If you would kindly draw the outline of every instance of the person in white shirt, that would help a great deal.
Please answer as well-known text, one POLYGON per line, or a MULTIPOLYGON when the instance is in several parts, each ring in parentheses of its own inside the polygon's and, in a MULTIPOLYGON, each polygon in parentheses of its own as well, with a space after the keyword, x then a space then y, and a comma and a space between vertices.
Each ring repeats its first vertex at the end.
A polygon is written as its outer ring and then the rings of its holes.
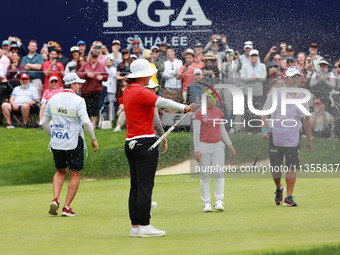
POLYGON ((164 62, 164 71, 162 75, 162 76, 165 80, 164 90, 163 90, 162 94, 164 98, 172 99, 173 100, 178 102, 182 102, 183 101, 182 96, 182 80, 176 78, 177 73, 178 73, 180 68, 183 64, 184 63, 180 60, 176 58, 174 50, 172 47, 168 47, 167 52, 167 56, 168 60, 164 62))
POLYGON ((76 73, 76 67, 78 60, 80 56, 79 46, 74 46, 70 48, 70 53, 72 60, 68 63, 67 64, 65 68, 65 74, 72 73, 76 73))
POLYGON ((82 126, 83 124, 85 129, 91 138, 91 143, 95 153, 98 149, 98 143, 95 137, 93 126, 88 116, 84 99, 77 95, 79 92, 80 84, 86 81, 79 78, 78 74, 70 73, 63 78, 64 84, 64 91, 52 97, 47 104, 42 123, 43 128, 51 138, 50 144, 53 154, 56 168, 56 172, 53 179, 53 188, 54 198, 50 204, 49 214, 58 215, 59 201, 59 197, 66 173, 68 167, 70 171, 70 177, 67 195, 64 207, 63 207, 61 216, 76 216, 70 207, 70 205, 74 198, 79 187, 80 173, 84 166, 84 151, 86 148, 82 126))

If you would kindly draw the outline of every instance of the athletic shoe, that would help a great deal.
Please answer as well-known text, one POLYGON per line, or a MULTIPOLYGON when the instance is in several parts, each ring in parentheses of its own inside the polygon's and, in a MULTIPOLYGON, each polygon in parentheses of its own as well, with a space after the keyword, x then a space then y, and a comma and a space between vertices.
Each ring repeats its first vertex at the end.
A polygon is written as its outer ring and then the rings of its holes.
POLYGON ((281 188, 276 190, 277 191, 273 194, 276 194, 275 199, 275 201, 276 205, 279 205, 283 203, 284 199, 284 193, 285 189, 284 186, 281 185, 281 188))
POLYGON ((219 199, 220 200, 217 200, 214 206, 215 209, 219 211, 224 211, 223 201, 219 199))
POLYGON ((157 202, 152 202, 151 205, 151 209, 155 209, 157 206, 157 202))
POLYGON ((15 127, 11 125, 7 125, 6 128, 9 129, 14 129, 15 127))
POLYGON ((139 237, 139 228, 130 228, 130 237, 139 237))
POLYGON ((117 127, 113 130, 113 132, 117 132, 121 131, 121 128, 119 126, 115 126, 117 127))
POLYGON ((146 225, 148 226, 141 226, 139 227, 138 236, 141 237, 160 237, 165 236, 166 232, 164 231, 159 230, 155 228, 151 225, 146 225))
POLYGON ((66 217, 70 217, 75 216, 75 213, 71 210, 73 209, 64 206, 62 210, 62 212, 61 216, 66 217))
POLYGON ((58 210, 60 202, 59 201, 57 198, 54 198, 50 204, 50 209, 48 213, 52 215, 58 215, 58 210))
POLYGON ((206 202, 208 203, 204 203, 204 207, 203 211, 206 212, 212 212, 212 208, 210 202, 206 202))
POLYGON ((296 201, 295 203, 292 196, 290 195, 289 195, 285 198, 284 202, 284 206, 290 207, 294 206, 298 206, 297 205, 296 201))

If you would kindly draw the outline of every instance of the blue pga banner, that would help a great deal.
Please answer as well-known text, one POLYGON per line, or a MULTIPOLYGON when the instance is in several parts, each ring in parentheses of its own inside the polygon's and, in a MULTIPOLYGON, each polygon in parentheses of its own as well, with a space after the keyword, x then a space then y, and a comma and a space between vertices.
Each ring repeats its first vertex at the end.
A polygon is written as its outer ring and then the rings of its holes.
POLYGON ((280 1, 260 0, 256 1, 250 0, 239 1, 223 0, 88 0, 35 1, 13 0, 3 2, 1 19, 6 22, 1 31, 2 41, 10 36, 18 36, 26 46, 30 39, 37 39, 39 48, 49 40, 59 41, 63 43, 65 52, 79 40, 85 40, 88 45, 96 40, 101 40, 107 47, 111 45, 112 40, 117 39, 121 41, 122 47, 126 47, 137 34, 147 48, 165 41, 180 50, 190 47, 198 40, 205 45, 210 39, 213 34, 223 34, 227 36, 228 44, 231 48, 242 51, 244 41, 251 40, 260 52, 262 58, 270 48, 284 40, 296 48, 296 53, 300 51, 307 52, 309 43, 314 42, 319 44, 320 55, 330 59, 340 54, 338 49, 340 20, 338 16, 340 7, 338 1, 314 1, 306 0, 296 1, 290 0, 280 1), (18 6, 14 12, 13 6, 18 6))

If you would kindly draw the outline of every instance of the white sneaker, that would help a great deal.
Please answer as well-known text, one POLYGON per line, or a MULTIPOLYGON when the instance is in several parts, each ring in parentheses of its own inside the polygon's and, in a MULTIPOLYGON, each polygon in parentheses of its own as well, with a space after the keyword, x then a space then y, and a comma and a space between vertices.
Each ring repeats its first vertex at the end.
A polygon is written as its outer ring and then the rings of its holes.
POLYGON ((119 126, 115 126, 117 127, 113 130, 113 132, 117 132, 121 131, 121 128, 119 126))
POLYGON ((219 211, 224 211, 223 201, 221 200, 217 200, 214 206, 215 209, 219 211))
POLYGON ((139 228, 130 228, 130 237, 139 237, 139 228))
POLYGON ((212 208, 210 202, 206 202, 208 203, 204 203, 204 207, 203 211, 206 212, 212 212, 212 208))
POLYGON ((157 206, 157 202, 152 202, 151 205, 151 209, 155 209, 157 206))
POLYGON ((159 230, 155 228, 151 225, 146 225, 148 226, 141 226, 139 227, 138 236, 141 237, 160 237, 165 236, 166 232, 164 231, 159 230))

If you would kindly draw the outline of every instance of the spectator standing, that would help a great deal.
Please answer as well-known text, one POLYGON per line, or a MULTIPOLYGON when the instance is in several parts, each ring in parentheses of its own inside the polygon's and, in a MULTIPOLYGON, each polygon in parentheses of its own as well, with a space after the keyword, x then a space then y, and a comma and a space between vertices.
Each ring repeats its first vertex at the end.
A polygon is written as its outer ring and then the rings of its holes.
POLYGON ((228 84, 239 85, 240 83, 240 71, 242 67, 242 64, 240 60, 240 55, 238 51, 234 52, 234 50, 232 49, 227 49, 226 52, 226 60, 222 65, 222 76, 223 82, 228 84))
POLYGON ((241 60, 242 66, 243 66, 248 63, 249 63, 250 52, 253 48, 253 43, 250 41, 246 41, 244 44, 244 52, 241 56, 240 58, 241 60))
POLYGON ((74 73, 76 73, 76 66, 80 55, 79 48, 78 46, 74 46, 70 48, 70 56, 72 60, 65 66, 65 74, 67 74, 71 72, 74 73))
POLYGON ((39 100, 38 92, 35 87, 31 86, 30 82, 30 78, 28 74, 22 74, 20 79, 21 85, 16 87, 13 91, 10 98, 9 102, 3 103, 1 107, 3 116, 4 116, 7 124, 7 128, 10 129, 14 128, 11 121, 11 111, 18 115, 22 115, 23 121, 23 127, 28 129, 28 118, 31 113, 39 114, 39 106, 36 105, 39 100))
POLYGON ((195 45, 194 52, 195 53, 194 58, 194 63, 202 65, 201 66, 200 70, 201 69, 204 67, 204 61, 203 61, 205 57, 203 53, 204 49, 203 50, 203 45, 199 42, 198 41, 195 45))
POLYGON ((159 49, 160 52, 159 57, 163 62, 167 61, 168 57, 167 56, 167 50, 169 46, 168 45, 166 42, 164 42, 160 44, 159 49))
POLYGON ((98 54, 96 49, 90 52, 91 57, 89 62, 84 63, 80 68, 77 73, 79 77, 87 81, 82 85, 81 90, 81 95, 85 100, 88 114, 89 114, 94 129, 95 129, 98 116, 98 105, 101 94, 103 90, 102 81, 107 81, 108 75, 104 66, 98 62, 98 54))
POLYGON ((326 111, 325 110, 325 106, 321 101, 321 100, 317 98, 313 100, 313 110, 311 118, 312 128, 312 136, 316 137, 329 138, 331 134, 331 128, 332 116, 326 111))
POLYGON ((70 61, 68 57, 64 56, 62 53, 63 48, 61 43, 60 42, 56 42, 54 48, 56 50, 57 54, 57 61, 63 64, 64 68, 66 66, 69 61, 70 61))
POLYGON ((122 50, 122 55, 123 61, 118 65, 117 70, 116 79, 119 81, 125 80, 127 75, 129 74, 130 70, 130 65, 132 61, 130 57, 130 52, 125 49, 122 50))
POLYGON ((80 56, 77 62, 76 69, 76 71, 78 71, 82 65, 86 62, 86 58, 82 56, 80 56))
POLYGON ((118 64, 122 62, 123 61, 122 57, 122 53, 120 52, 121 46, 121 44, 119 40, 113 40, 112 43, 112 51, 111 55, 113 56, 114 60, 113 67, 117 68, 118 64))
POLYGON ((273 87, 279 87, 284 86, 283 81, 283 75, 276 71, 280 68, 275 64, 277 63, 270 61, 267 65, 267 76, 265 81, 263 85, 263 95, 266 97, 273 87), (282 79, 282 83, 281 81, 282 79))
MULTIPOLYGON (((52 97, 53 96, 63 91, 63 86, 60 86, 60 82, 58 77, 56 76, 51 76, 49 79, 49 86, 44 92, 42 96, 40 104, 39 119, 39 126, 41 126, 44 113, 48 102, 52 97)), ((42 129, 42 127, 41 127, 38 129, 42 129)))
POLYGON ((64 71, 64 67, 62 63, 58 61, 57 60, 57 52, 55 49, 51 49, 49 54, 50 60, 44 63, 43 66, 43 70, 45 77, 45 89, 49 87, 49 81, 50 77, 55 76, 57 77, 59 82, 60 86, 62 86, 62 78, 63 78, 65 74, 64 71))
POLYGON ((126 124, 126 119, 124 107, 123 102, 123 93, 126 88, 128 84, 126 80, 122 80, 118 88, 116 96, 117 100, 118 108, 117 115, 118 119, 117 120, 117 124, 114 130, 114 132, 116 132, 121 131, 121 130, 126 124))
POLYGON ((330 99, 329 101, 330 92, 336 87, 336 83, 334 73, 333 73, 327 70, 330 64, 324 59, 323 59, 319 62, 320 70, 322 71, 317 71, 312 75, 310 83, 310 89, 314 96, 322 101, 325 105, 325 107, 326 111, 330 111, 330 99))
MULTIPOLYGON (((151 58, 151 63, 153 63, 156 67, 158 71, 157 73, 157 77, 158 83, 160 86, 161 87, 156 87, 160 89, 164 88, 164 81, 162 75, 162 74, 164 71, 164 61, 159 58, 159 47, 157 46, 152 46, 151 49, 152 53, 151 58)), ((162 94, 157 94, 160 95, 162 94)))
POLYGON ((314 66, 316 71, 319 72, 321 71, 320 65, 319 64, 323 58, 322 56, 318 55, 318 44, 316 43, 311 43, 309 49, 309 55, 312 59, 313 63, 314 66))
POLYGON ((199 104, 201 100, 203 91, 203 85, 201 84, 203 80, 203 73, 201 69, 197 69, 195 70, 194 71, 194 81, 193 83, 189 85, 188 89, 187 100, 188 104, 194 103, 199 104))
POLYGON ((190 84, 193 82, 194 72, 195 69, 200 69, 201 65, 194 63, 194 51, 191 49, 187 49, 186 51, 182 53, 182 56, 185 60, 185 64, 180 68, 178 74, 177 72, 176 78, 182 80, 182 89, 183 103, 186 103, 186 100, 187 90, 190 84))
MULTIPOLYGON (((249 54, 250 56, 250 62, 242 66, 241 73, 241 78, 245 84, 244 95, 248 95, 248 88, 252 88, 253 106, 257 109, 261 109, 263 105, 264 101, 263 94, 263 82, 265 81, 267 73, 266 74, 266 69, 265 65, 259 62, 259 54, 258 50, 251 50, 249 54)), ((251 114, 248 108, 246 103, 246 111, 244 116, 247 123, 249 119, 257 118, 258 116, 251 114)), ((253 128, 247 127, 248 131, 256 132, 259 131, 259 128, 253 128)))
POLYGON ((41 96, 42 86, 42 84, 40 72, 44 63, 43 58, 40 54, 36 53, 37 49, 38 49, 37 45, 37 41, 33 40, 32 39, 29 43, 28 48, 29 52, 28 55, 24 56, 22 59, 22 63, 25 67, 26 71, 29 76, 31 80, 31 85, 37 89, 39 97, 41 96))
POLYGON ((2 43, 2 50, 0 50, 0 63, 2 63, 3 67, 3 73, 7 74, 6 73, 6 71, 8 67, 10 64, 10 42, 8 40, 4 40, 2 43))
POLYGON ((177 59, 173 48, 169 47, 168 49, 167 47, 167 56, 168 60, 164 62, 164 72, 162 73, 162 77, 163 77, 165 82, 164 87, 162 94, 163 97, 166 98, 173 100, 177 102, 183 102, 182 91, 182 80, 177 79, 176 76, 178 74, 179 70, 183 64, 181 60, 177 59))
POLYGON ((220 63, 218 60, 218 56, 214 54, 210 53, 206 53, 205 55, 204 62, 205 64, 203 69, 203 75, 205 83, 207 83, 213 85, 219 83, 220 79, 220 73, 222 70, 222 68, 220 63))
POLYGON ((8 81, 11 85, 13 88, 20 85, 20 78, 22 74, 26 72, 24 65, 21 62, 20 55, 17 53, 12 53, 11 63, 7 70, 6 77, 8 81))
POLYGON ((86 51, 86 43, 84 41, 80 40, 81 41, 78 41, 77 45, 79 49, 80 56, 81 56, 85 59, 87 58, 86 51))
POLYGON ((207 44, 204 49, 204 52, 207 53, 211 53, 216 55, 221 66, 222 64, 222 62, 225 57, 225 50, 229 48, 229 47, 227 44, 227 37, 224 35, 213 35, 211 39, 207 44))
POLYGON ((295 58, 295 51, 293 46, 292 45, 288 45, 286 49, 286 59, 290 58, 288 57, 295 58))

